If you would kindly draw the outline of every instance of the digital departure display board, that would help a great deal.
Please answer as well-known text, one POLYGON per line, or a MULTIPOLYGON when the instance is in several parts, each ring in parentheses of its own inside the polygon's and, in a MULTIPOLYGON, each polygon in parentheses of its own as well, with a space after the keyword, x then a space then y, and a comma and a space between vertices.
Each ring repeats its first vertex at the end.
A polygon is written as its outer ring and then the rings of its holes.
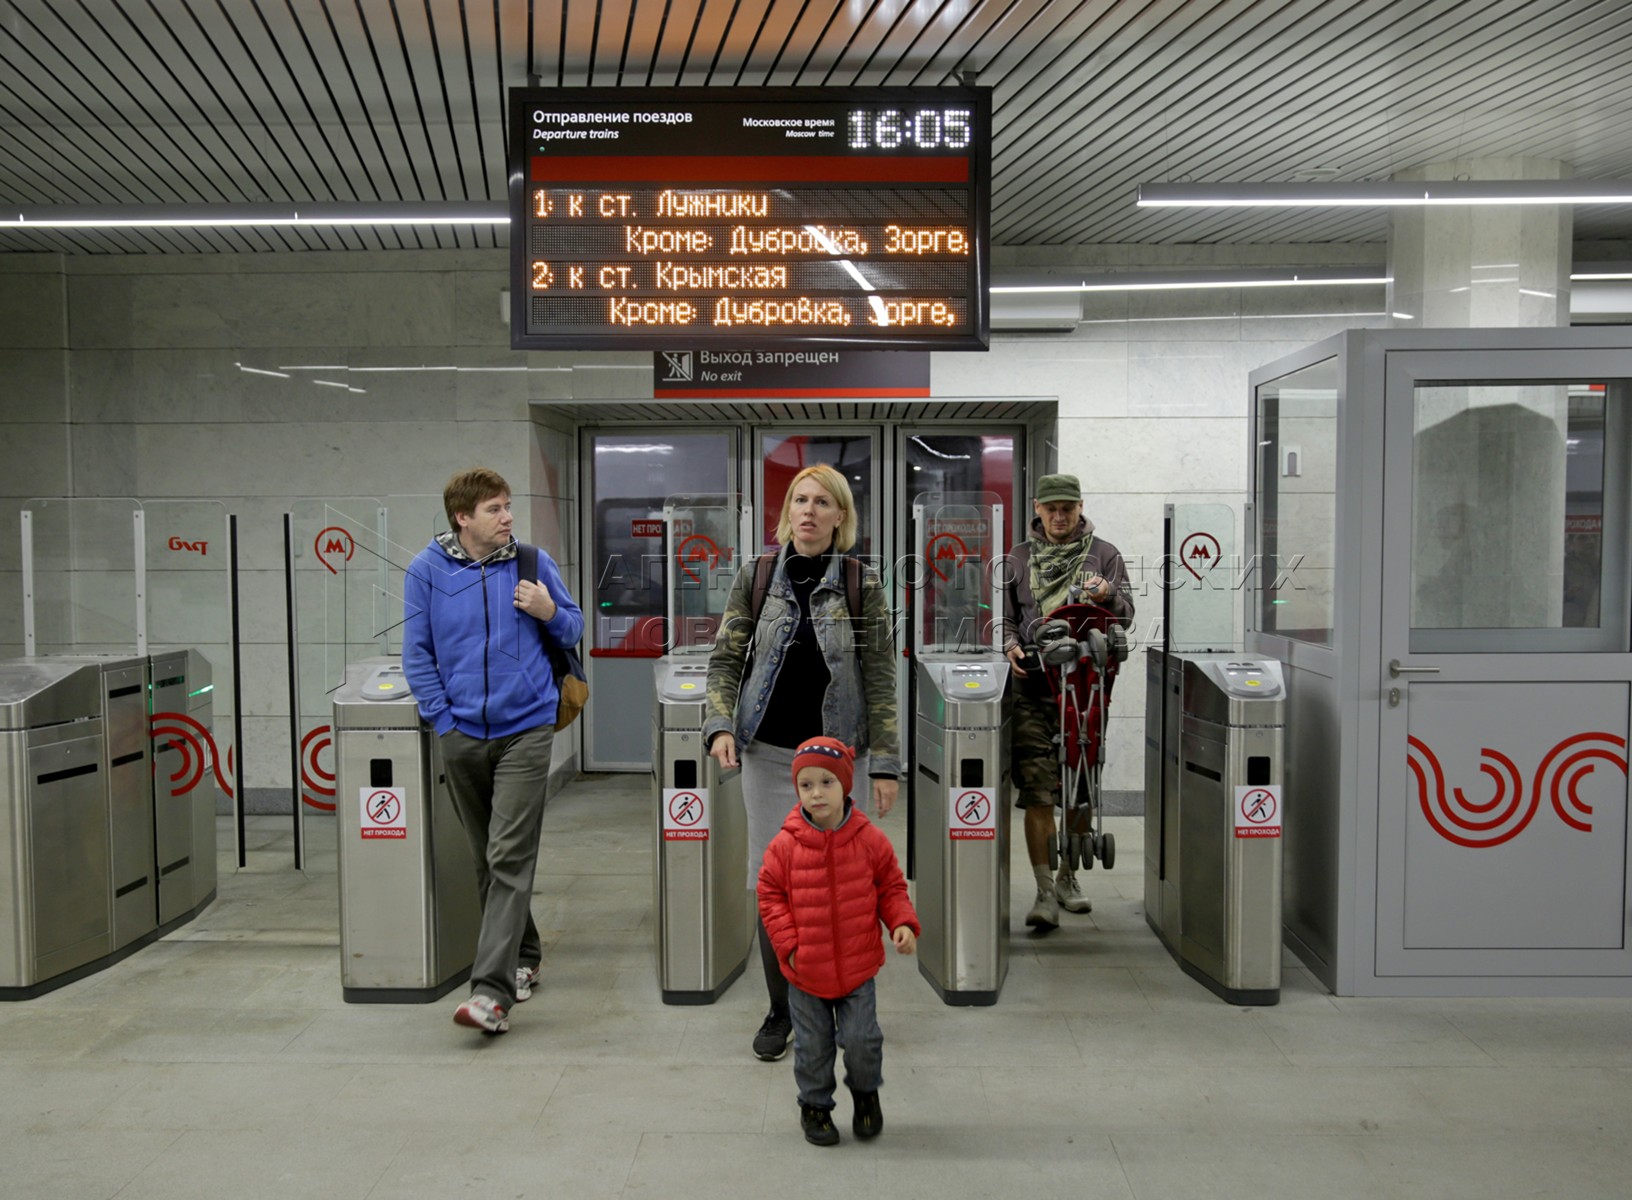
POLYGON ((510 92, 511 170, 512 345, 517 349, 665 349, 677 344, 792 348, 807 345, 981 351, 989 339, 990 91, 972 87, 832 89, 514 89, 510 92))

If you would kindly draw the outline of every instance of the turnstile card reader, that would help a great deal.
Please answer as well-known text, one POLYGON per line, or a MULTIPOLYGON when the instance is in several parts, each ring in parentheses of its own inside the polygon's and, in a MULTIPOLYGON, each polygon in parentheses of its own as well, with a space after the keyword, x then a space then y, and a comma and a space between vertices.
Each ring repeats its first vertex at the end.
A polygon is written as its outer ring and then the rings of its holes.
POLYGON ((422 723, 398 659, 377 658, 349 665, 333 700, 343 999, 350 1003, 425 1003, 443 996, 469 977, 481 913, 471 848, 445 789, 436 738, 422 723))
POLYGON ((988 651, 971 656, 922 654, 915 659, 915 709, 913 716, 915 902, 922 929, 917 948, 919 972, 947 1005, 995 1005, 1005 980, 1009 958, 1009 808, 1006 795, 1009 770, 1009 707, 1005 697, 1010 665, 1002 655, 988 651))
POLYGON ((747 821, 742 799, 740 770, 722 773, 704 745, 702 734, 706 705, 707 655, 683 654, 659 659, 655 666, 656 704, 654 726, 654 872, 655 952, 661 999, 668 1005, 697 1005, 715 1002, 746 968, 758 904, 747 869, 747 821))
POLYGON ((0 999, 26 999, 68 981, 64 976, 109 954, 112 947, 112 892, 109 863, 109 820, 100 670, 91 661, 32 658, 0 662, 0 894, 10 901, 0 919, 0 999))
POLYGON ((1232 654, 1181 654, 1147 650, 1146 920, 1184 970, 1230 1003, 1259 1006, 1278 1003, 1281 977, 1281 861, 1282 857, 1284 682, 1279 661, 1232 654))

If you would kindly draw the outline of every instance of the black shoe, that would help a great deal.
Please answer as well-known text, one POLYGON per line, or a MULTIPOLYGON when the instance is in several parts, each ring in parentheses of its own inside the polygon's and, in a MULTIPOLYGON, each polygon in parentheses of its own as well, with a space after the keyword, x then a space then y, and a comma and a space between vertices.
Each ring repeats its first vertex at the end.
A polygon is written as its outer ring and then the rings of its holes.
POLYGON ((801 1123, 806 1140, 814 1145, 827 1146, 837 1145, 840 1141, 840 1134, 833 1123, 831 1110, 801 1104, 801 1123))
POLYGON ((792 1028, 791 1017, 786 1009, 779 1009, 773 1006, 755 1036, 753 1042, 753 1053, 762 1061, 777 1061, 785 1055, 792 1038, 792 1028))
POLYGON ((878 1090, 864 1092, 851 1088, 854 1104, 853 1131, 857 1137, 866 1139, 876 1137, 882 1131, 883 1119, 878 1090))

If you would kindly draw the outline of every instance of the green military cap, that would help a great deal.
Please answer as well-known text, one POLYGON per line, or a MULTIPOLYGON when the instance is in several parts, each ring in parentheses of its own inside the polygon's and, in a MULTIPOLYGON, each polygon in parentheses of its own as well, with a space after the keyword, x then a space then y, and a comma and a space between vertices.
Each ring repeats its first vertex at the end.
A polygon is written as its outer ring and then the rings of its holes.
POLYGON ((1039 483, 1035 498, 1038 503, 1065 501, 1080 503, 1082 498, 1078 477, 1067 474, 1051 474, 1043 477, 1039 483))

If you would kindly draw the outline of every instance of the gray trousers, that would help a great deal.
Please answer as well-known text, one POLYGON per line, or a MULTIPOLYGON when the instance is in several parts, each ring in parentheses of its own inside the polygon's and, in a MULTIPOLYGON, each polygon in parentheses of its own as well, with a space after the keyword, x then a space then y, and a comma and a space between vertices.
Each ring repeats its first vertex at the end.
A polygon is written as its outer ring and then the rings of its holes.
POLYGON ((518 964, 536 965, 542 958, 541 940, 530 909, 554 729, 542 726, 503 738, 477 740, 454 728, 440 739, 450 797, 469 841, 475 863, 482 915, 471 979, 471 994, 485 994, 508 1008, 515 1004, 515 974, 518 964))
POLYGON ((821 999, 790 985, 789 996, 794 1038, 794 1071, 800 1104, 832 1110, 836 1085, 834 1065, 838 1049, 842 1046, 846 1070, 845 1085, 857 1092, 873 1092, 881 1088, 883 1035, 877 1021, 875 980, 869 979, 849 994, 834 1000, 821 999))

